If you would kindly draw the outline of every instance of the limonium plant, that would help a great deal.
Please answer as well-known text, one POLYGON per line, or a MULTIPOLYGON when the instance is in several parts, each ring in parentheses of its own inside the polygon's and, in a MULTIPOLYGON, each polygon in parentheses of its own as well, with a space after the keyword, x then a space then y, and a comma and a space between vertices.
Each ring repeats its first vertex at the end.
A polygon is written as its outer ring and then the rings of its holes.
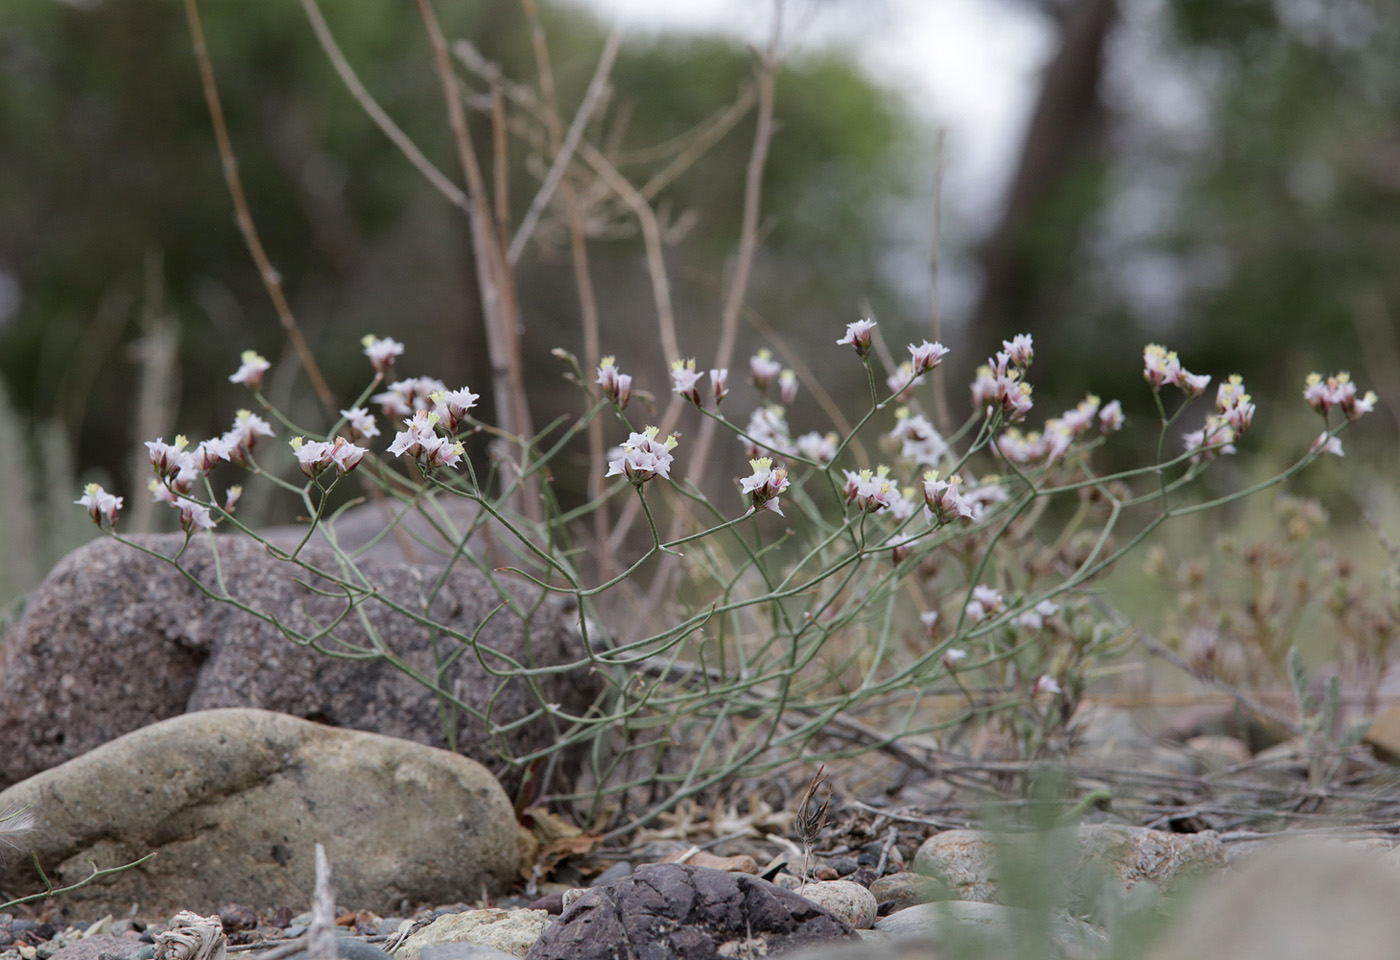
MULTIPOLYGON (((396 378, 405 347, 391 338, 364 337, 370 382, 333 423, 316 429, 291 423, 260 391, 269 362, 248 351, 231 377, 253 397, 219 438, 148 441, 152 495, 175 510, 186 541, 221 530, 263 540, 235 516, 242 485, 214 481, 231 471, 272 484, 299 500, 308 519, 306 537, 291 551, 263 542, 277 560, 333 583, 348 607, 386 602, 331 535, 339 567, 317 569, 301 550, 318 526, 335 524, 332 493, 351 479, 429 518, 452 544, 445 563, 468 563, 576 603, 580 644, 576 663, 502 669, 477 637, 432 624, 449 645, 443 658, 474 652, 485 670, 527 679, 564 668, 592 671, 606 679, 605 694, 574 716, 541 699, 532 717, 554 722, 558 735, 548 749, 501 759, 524 768, 568 747, 590 746, 587 783, 555 798, 589 803, 587 815, 618 832, 643 824, 682 800, 735 778, 760 775, 799 758, 818 762, 919 737, 936 744, 974 718, 1001 724, 1028 758, 1045 754, 1102 664, 1128 638, 1096 612, 1084 588, 1172 517, 1207 510, 1282 482, 1320 456, 1343 454, 1338 434, 1377 402, 1343 374, 1309 376, 1303 397, 1325 421, 1316 439, 1300 438, 1296 463, 1267 481, 1204 500, 1188 491, 1216 457, 1234 454, 1255 418, 1255 405, 1238 375, 1224 379, 1198 429, 1177 431, 1213 378, 1186 370, 1176 353, 1153 343, 1143 352, 1143 376, 1157 412, 1158 456, 1150 464, 1106 474, 1097 468, 1098 451, 1128 425, 1121 402, 1092 396, 1035 426, 1034 343, 1017 335, 975 372, 967 420, 941 431, 925 413, 929 375, 950 352, 940 343, 909 343, 906 359, 881 366, 877 323, 863 318, 830 339, 864 369, 869 395, 851 428, 792 435, 787 418, 799 400, 799 378, 762 348, 748 362, 757 404, 736 420, 726 413, 730 373, 677 358, 669 368, 670 389, 742 447, 748 468, 717 495, 685 480, 686 443, 675 431, 632 419, 633 376, 611 355, 590 372, 559 350, 587 404, 582 414, 531 437, 507 437, 511 469, 499 469, 499 447, 485 476, 466 448, 473 433, 500 433, 475 417, 479 394, 428 377, 396 378), (515 505, 525 482, 552 484, 551 465, 600 416, 613 435, 603 496, 573 508, 548 495, 543 518, 528 518, 515 505), (588 514, 632 500, 645 521, 645 534, 623 544, 614 570, 599 559, 615 550, 585 540, 588 514), (471 537, 489 519, 515 540, 509 567, 491 568, 471 537), (455 529, 435 507, 444 496, 470 500, 480 521, 455 529), (299 473, 283 477, 262 464, 266 447, 289 444, 299 473), (652 788, 641 809, 624 806, 639 785, 652 788)), ((493 719, 380 645, 355 656, 377 656, 408 672, 442 703, 490 727, 493 719)), ((123 499, 90 484, 77 502, 109 534, 150 553, 119 532, 123 499)), ((297 643, 314 639, 183 570, 182 551, 167 559, 213 598, 275 623, 297 643)), ((313 635, 318 647, 334 655, 332 622, 313 635)), ((426 623, 431 594, 420 609, 398 611, 426 623)), ((514 615, 505 591, 495 616, 514 615)))

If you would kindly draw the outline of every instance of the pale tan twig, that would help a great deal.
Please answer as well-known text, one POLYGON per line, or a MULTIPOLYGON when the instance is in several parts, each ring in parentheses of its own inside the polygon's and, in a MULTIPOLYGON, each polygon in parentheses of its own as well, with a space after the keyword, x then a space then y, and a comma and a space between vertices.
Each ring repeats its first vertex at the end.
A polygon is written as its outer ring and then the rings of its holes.
POLYGON ((594 112, 603 99, 608 86, 608 80, 620 45, 621 33, 615 28, 608 36, 588 88, 561 146, 556 149, 554 160, 508 248, 507 259, 512 264, 517 263, 544 210, 560 183, 588 124, 594 112))
POLYGON ((465 193, 434 165, 380 106, 360 80, 335 40, 315 0, 302 0, 302 5, 320 45, 347 89, 368 116, 428 182, 455 206, 464 210, 468 208, 468 199, 465 193))
POLYGON ((204 94, 212 122, 224 174, 234 205, 236 221, 280 322, 309 379, 327 416, 335 420, 338 409, 334 395, 323 376, 297 323, 283 291, 280 275, 271 263, 261 242, 246 199, 226 124, 196 0, 185 0, 185 9, 204 94))
MULTIPOLYGON (((449 123, 466 180, 472 236, 492 370, 497 422, 503 432, 524 442, 533 434, 519 346, 519 313, 511 271, 490 222, 490 207, 484 180, 472 145, 461 94, 450 61, 445 37, 429 0, 415 0, 432 49, 434 62, 447 107, 449 123)), ((515 501, 518 511, 532 520, 539 520, 541 506, 536 478, 530 477, 522 484, 515 501)))
MULTIPOLYGON (((758 108, 753 142, 747 167, 739 244, 732 281, 722 309, 720 336, 713 367, 726 369, 732 363, 737 335, 739 316, 747 294, 758 243, 758 221, 761 207, 762 181, 772 137, 776 74, 779 66, 778 46, 781 37, 783 8, 782 0, 775 0, 773 20, 768 45, 757 68, 758 108)), ((702 487, 717 424, 716 420, 707 417, 702 424, 695 444, 690 453, 688 479, 697 489, 702 487)))
MULTIPOLYGON (((931 211, 932 233, 929 254, 929 304, 931 337, 935 343, 942 343, 942 316, 939 281, 941 254, 942 208, 942 194, 944 173, 946 129, 940 126, 936 132, 931 211)), ((945 371, 941 364, 931 371, 935 420, 939 431, 946 436, 952 431, 951 418, 948 404, 945 371)))
MULTIPOLYGON (((597 369, 601 359, 599 316, 588 256, 585 224, 572 183, 566 177, 560 185, 560 194, 569 227, 571 259, 579 300, 584 342, 585 372, 597 369)), ((611 512, 606 502, 600 502, 604 485, 605 447, 602 418, 595 417, 588 425, 589 471, 587 491, 590 500, 600 504, 593 514, 594 534, 602 576, 610 577, 615 569, 613 552, 600 548, 610 540, 611 512)), ((552 153, 559 154, 563 143, 563 134, 551 61, 546 35, 534 0, 522 0, 522 7, 529 25, 533 52, 539 76, 540 94, 547 111, 546 119, 552 153)), ((595 384, 588 384, 595 401, 600 395, 600 388, 595 384)), ((492 85, 493 94, 501 97, 500 86, 492 85)))

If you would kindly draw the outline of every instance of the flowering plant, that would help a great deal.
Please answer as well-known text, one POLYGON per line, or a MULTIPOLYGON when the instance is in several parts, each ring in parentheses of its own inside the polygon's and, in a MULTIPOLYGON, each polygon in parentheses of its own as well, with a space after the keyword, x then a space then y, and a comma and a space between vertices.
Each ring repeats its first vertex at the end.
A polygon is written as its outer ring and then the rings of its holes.
MULTIPOLYGON (((645 783, 660 779, 675 788, 630 823, 636 824, 725 779, 762 772, 804 752, 818 760, 920 736, 941 740, 975 717, 995 717, 1031 757, 1048 750, 1105 656, 1129 635, 1109 621, 1083 588, 1165 522, 1281 482, 1325 452, 1340 452, 1336 434, 1375 404, 1344 376, 1309 378, 1305 397, 1326 418, 1335 407, 1344 414, 1286 470, 1261 484, 1213 500, 1191 501, 1182 492, 1220 455, 1234 453, 1256 411, 1238 376, 1222 382, 1206 424, 1149 465, 1105 475, 1095 468, 1096 453, 1126 422, 1121 403, 1092 396, 1029 433, 1020 427, 1034 411, 1032 339, 1024 334, 1006 342, 971 383, 972 412, 956 429, 941 430, 923 413, 919 378, 940 365, 948 351, 938 343, 909 344, 910 361, 883 377, 876 369, 877 324, 852 323, 838 344, 852 346, 865 369, 870 399, 861 418, 847 430, 790 436, 787 405, 762 398, 783 372, 764 350, 749 361, 757 403, 743 427, 720 411, 728 390, 727 369, 711 369, 706 387, 692 360, 671 364, 671 389, 744 449, 751 472, 719 496, 681 473, 687 446, 667 427, 636 427, 626 414, 634 380, 607 356, 591 377, 563 353, 590 402, 582 416, 554 436, 510 437, 509 462, 480 477, 464 441, 493 427, 474 416, 478 394, 425 377, 386 382, 404 351, 393 339, 364 338, 372 380, 329 427, 318 432, 291 424, 259 391, 266 362, 249 352, 232 378, 248 387, 271 420, 242 409, 227 433, 192 446, 185 437, 148 442, 154 497, 176 508, 186 538, 225 526, 262 539, 234 516, 241 485, 216 497, 212 474, 235 466, 300 498, 309 520, 306 536, 336 521, 326 505, 352 474, 373 493, 430 516, 443 496, 466 499, 517 542, 508 570, 542 594, 567 594, 578 604, 581 651, 573 664, 514 667, 523 677, 565 668, 596 671, 611 681, 588 711, 566 716, 558 705, 540 701, 535 713, 562 723, 557 749, 588 742, 596 762, 592 791, 570 796, 595 802, 643 782, 624 775, 650 749, 645 783), (593 502, 529 516, 519 494, 530 479, 548 482, 550 464, 599 417, 612 418, 621 445, 606 457, 611 485, 593 502), (583 518, 617 506, 641 510, 649 532, 635 541, 620 521, 611 540, 636 548, 591 555, 560 546, 581 535, 583 518), (274 421, 288 433, 301 478, 290 481, 263 464, 260 440, 275 437, 274 421), (874 432, 890 459, 871 464, 861 440, 874 432), (677 769, 666 756, 672 743, 695 743, 677 769), (675 596, 673 604, 625 598, 675 596)), ((1172 429, 1211 378, 1186 372, 1175 354, 1153 344, 1145 349, 1143 374, 1159 413, 1159 451, 1167 451, 1172 429), (1184 400, 1169 414, 1170 389, 1184 400)), ((342 570, 310 570, 344 590, 348 607, 376 599, 350 554, 339 551, 342 570)), ((116 534, 122 500, 93 485, 78 501, 104 530, 116 534)), ((474 524, 451 545, 446 562, 487 565, 486 549, 473 549, 474 524)), ((477 638, 437 625, 453 645, 485 656, 477 638)), ((468 710, 452 691, 416 675, 443 702, 468 710)), ((281 561, 307 566, 299 551, 267 546, 281 561)), ((506 755, 521 766, 539 757, 506 755)))

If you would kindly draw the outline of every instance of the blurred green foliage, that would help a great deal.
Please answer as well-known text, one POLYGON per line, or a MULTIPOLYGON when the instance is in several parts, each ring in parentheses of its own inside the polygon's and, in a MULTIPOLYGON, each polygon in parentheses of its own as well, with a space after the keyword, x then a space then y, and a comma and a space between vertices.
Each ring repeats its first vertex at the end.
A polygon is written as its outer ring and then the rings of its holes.
MULTIPOLYGON (((20 283, 19 309, 0 329, 0 368, 16 407, 33 422, 56 412, 73 444, 81 471, 101 470, 129 495, 124 475, 135 433, 140 342, 157 316, 173 318, 180 334, 176 386, 156 432, 219 433, 246 395, 226 381, 242 349, 253 348, 290 367, 283 336, 233 220, 182 8, 160 0, 103 0, 83 5, 20 0, 0 13, 0 267, 20 283)), ((334 74, 297 2, 201 5, 209 49, 252 212, 300 323, 339 396, 351 398, 368 378, 357 340, 366 332, 395 336, 409 347, 400 375, 431 375, 490 394, 466 221, 432 190, 370 122, 334 74)), ((815 320, 836 333, 861 299, 892 303, 878 266, 884 240, 875 202, 907 189, 894 158, 908 127, 895 102, 836 56, 795 59, 778 77, 779 123, 765 182, 766 235, 750 303, 793 330, 815 320)), ((622 171, 640 184, 662 164, 626 156, 694 129, 736 98, 753 77, 753 53, 731 42, 670 37, 626 43, 613 75, 612 99, 589 138, 617 144, 622 171)), ((695 223, 668 250, 682 350, 704 359, 714 350, 727 267, 735 252, 753 111, 662 194, 658 208, 669 224, 693 210, 695 223)), ((440 169, 460 182, 441 93, 414 6, 339 0, 322 7, 339 43, 370 91, 440 169)), ((561 410, 554 346, 582 353, 579 310, 563 232, 544 230, 517 268, 537 419, 547 422, 561 410)), ((590 244, 605 342, 644 389, 668 392, 640 240, 626 221, 626 231, 590 244)), ((466 38, 518 82, 533 84, 536 72, 519 4, 438 4, 448 39, 466 38)), ((604 38, 600 26, 576 8, 554 4, 543 8, 566 123, 586 87, 604 38)), ((550 159, 513 137, 509 201, 518 223, 550 159)), ((472 132, 489 176, 490 120, 476 114, 472 132)), ((317 423, 304 379, 287 409, 317 423)), ((285 404, 295 385, 274 375, 268 387, 285 404)), ((465 86, 480 94, 485 86, 459 67, 465 86)))

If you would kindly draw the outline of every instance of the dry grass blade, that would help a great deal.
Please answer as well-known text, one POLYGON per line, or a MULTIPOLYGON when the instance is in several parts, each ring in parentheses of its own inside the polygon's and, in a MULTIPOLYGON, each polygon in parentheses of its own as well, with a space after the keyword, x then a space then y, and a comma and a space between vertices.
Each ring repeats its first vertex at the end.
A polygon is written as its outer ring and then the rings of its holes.
POLYGON ((804 871, 810 880, 810 869, 812 861, 812 851, 824 827, 831 796, 829 787, 824 798, 818 803, 816 799, 823 786, 827 786, 829 779, 824 773, 825 767, 823 763, 818 769, 811 780, 794 817, 793 829, 804 849, 805 860, 804 871))

